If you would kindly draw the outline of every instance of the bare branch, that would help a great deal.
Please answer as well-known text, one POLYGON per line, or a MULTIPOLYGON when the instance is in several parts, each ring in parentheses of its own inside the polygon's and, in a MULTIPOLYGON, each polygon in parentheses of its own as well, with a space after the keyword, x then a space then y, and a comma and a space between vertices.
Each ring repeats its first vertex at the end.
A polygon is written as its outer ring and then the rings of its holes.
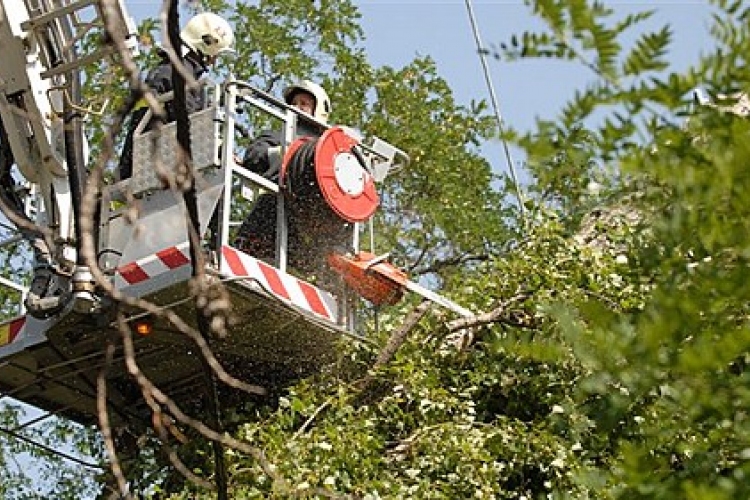
POLYGON ((123 318, 120 314, 118 325, 123 335, 123 344, 126 357, 126 365, 129 372, 139 384, 143 394, 155 414, 160 412, 159 405, 166 407, 175 418, 180 422, 191 427, 207 439, 218 441, 225 445, 245 453, 256 459, 265 473, 277 483, 286 487, 286 483, 283 478, 276 473, 276 469, 266 459, 262 451, 246 443, 240 441, 229 436, 220 434, 209 428, 202 422, 192 418, 182 412, 175 402, 155 386, 142 372, 136 362, 132 335, 123 318))
POLYGON ((359 382, 358 387, 360 391, 355 404, 360 405, 370 397, 373 388, 375 384, 375 377, 374 373, 380 368, 390 362, 397 351, 405 341, 408 335, 416 326, 423 317, 430 311, 432 304, 430 301, 424 300, 411 311, 406 317, 402 325, 391 334, 386 344, 381 351, 372 366, 367 375, 359 382))
POLYGON ((498 306, 489 312, 472 317, 460 318, 450 322, 446 325, 449 332, 454 332, 469 328, 473 328, 493 323, 504 322, 517 326, 524 326, 507 317, 507 312, 508 306, 514 303, 521 302, 529 298, 529 294, 525 292, 520 292, 509 299, 503 302, 498 306))
POLYGON ((118 486, 119 490, 124 498, 129 499, 133 498, 129 490, 125 476, 118 457, 112 434, 107 406, 107 391, 106 372, 113 361, 115 350, 115 346, 111 339, 108 339, 105 351, 105 362, 97 377, 97 406, 98 420, 101 434, 104 441, 106 451, 110 461, 110 467, 118 486))
POLYGON ((216 490, 216 486, 212 483, 204 479, 191 471, 184 463, 177 454, 173 447, 169 443, 169 434, 177 435, 181 434, 176 428, 169 417, 163 413, 162 409, 151 399, 153 412, 152 415, 152 422, 157 435, 162 443, 162 447, 169 461, 181 475, 194 484, 210 490, 216 490), (166 431, 169 427, 170 431, 166 431))
POLYGON ((528 315, 523 311, 509 311, 508 309, 511 304, 524 301, 529 297, 529 292, 518 292, 517 294, 502 303, 489 312, 471 317, 461 318, 448 323, 446 325, 448 333, 443 341, 443 345, 451 346, 459 351, 464 351, 478 340, 477 334, 482 331, 478 327, 494 323, 502 323, 508 325, 519 327, 525 327, 529 326, 528 321, 524 323, 517 318, 528 315))
POLYGON ((415 307, 406 317, 402 325, 392 333, 383 349, 382 349, 372 367, 371 370, 376 370, 388 363, 393 357, 397 351, 405 341, 407 336, 425 315, 429 312, 432 307, 432 302, 425 300, 415 307))
POLYGON ((314 411, 312 415, 305 421, 301 427, 297 430, 291 440, 295 440, 307 430, 315 420, 323 411, 329 407, 331 403, 331 399, 328 399, 314 411))
POLYGON ((490 254, 463 254, 445 259, 437 259, 431 262, 429 266, 415 270, 413 274, 423 275, 433 273, 438 273, 444 269, 458 266, 463 264, 484 262, 490 259, 490 254))

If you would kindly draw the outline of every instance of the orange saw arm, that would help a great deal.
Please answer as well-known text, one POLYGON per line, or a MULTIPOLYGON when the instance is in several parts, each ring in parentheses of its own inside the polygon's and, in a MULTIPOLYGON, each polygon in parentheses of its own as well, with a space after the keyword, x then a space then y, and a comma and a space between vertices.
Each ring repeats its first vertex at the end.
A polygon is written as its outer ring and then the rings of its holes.
POLYGON ((386 261, 387 255, 378 257, 368 252, 360 252, 354 256, 330 255, 328 260, 331 266, 342 275, 343 279, 355 292, 376 305, 393 305, 401 299, 406 290, 413 292, 431 301, 464 317, 474 317, 474 313, 450 300, 408 279, 407 274, 386 261))

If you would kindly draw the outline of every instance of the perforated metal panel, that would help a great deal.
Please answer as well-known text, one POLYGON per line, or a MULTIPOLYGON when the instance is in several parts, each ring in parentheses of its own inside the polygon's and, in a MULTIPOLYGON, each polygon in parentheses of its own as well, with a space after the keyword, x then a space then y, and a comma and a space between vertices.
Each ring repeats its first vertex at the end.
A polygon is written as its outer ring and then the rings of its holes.
MULTIPOLYGON (((178 167, 178 153, 179 149, 176 137, 176 123, 173 122, 160 128, 135 137, 134 142, 133 165, 133 176, 130 181, 130 187, 135 196, 165 187, 173 178, 181 176, 178 167)), ((217 114, 216 106, 190 115, 191 149, 194 167, 198 171, 210 167, 219 166, 220 154, 219 124, 216 120, 217 114)))

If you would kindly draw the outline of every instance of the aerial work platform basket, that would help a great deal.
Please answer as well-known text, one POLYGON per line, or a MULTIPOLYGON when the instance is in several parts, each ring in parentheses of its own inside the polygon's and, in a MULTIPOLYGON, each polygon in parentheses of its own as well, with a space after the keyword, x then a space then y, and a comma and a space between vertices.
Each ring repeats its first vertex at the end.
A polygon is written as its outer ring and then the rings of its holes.
MULTIPOLYGON (((181 406, 201 408, 205 385, 206 352, 195 338, 185 333, 185 327, 200 332, 193 281, 195 274, 205 275, 205 282, 224 286, 229 307, 225 334, 203 338, 216 362, 227 374, 257 389, 247 391, 258 395, 315 372, 335 358, 335 345, 343 338, 359 337, 354 320, 355 297, 333 268, 302 274, 287 267, 289 252, 287 207, 290 199, 279 185, 241 167, 235 145, 238 116, 270 115, 283 129, 284 147, 292 145, 300 112, 271 96, 243 82, 230 81, 215 90, 214 106, 190 116, 191 142, 200 246, 191 250, 186 202, 181 192, 173 188, 184 173, 178 160, 174 123, 136 136, 133 177, 104 187, 98 202, 97 262, 104 284, 89 276, 90 287, 76 287, 75 280, 66 306, 47 317, 20 316, 0 328, 0 396, 11 397, 85 424, 97 422, 100 376, 106 381, 106 400, 111 420, 119 425, 147 425, 151 411, 128 363, 134 363, 153 384, 181 406), (259 259, 232 246, 237 220, 250 210, 260 192, 277 196, 276 250, 272 258, 259 259), (132 337, 135 355, 128 361, 119 322, 124 320, 132 337), (194 269, 190 250, 201 252, 205 266, 198 272, 194 269), (139 309, 134 300, 148 301, 155 309, 139 309)), ((353 199, 364 197, 377 204, 371 185, 376 176, 381 180, 393 166, 405 164, 408 158, 396 148, 379 139, 371 147, 346 128, 321 126, 331 131, 315 163, 325 163, 325 185, 337 189, 320 203, 339 203, 337 213, 347 209, 353 199)), ((374 212, 358 201, 356 208, 367 216, 346 221, 351 228, 348 250, 358 252, 360 224, 374 212)))
MULTIPOLYGON (((231 317, 227 335, 210 341, 211 352, 229 374, 250 384, 269 389, 280 387, 295 379, 314 373, 332 359, 336 342, 350 333, 335 322, 336 306, 330 294, 227 246, 223 251, 233 263, 228 272, 211 275, 218 281, 223 280, 230 298, 231 317)), ((26 315, 0 326, 4 343, 0 348, 0 389, 3 394, 82 423, 95 423, 97 418, 97 380, 105 368, 108 388, 106 393, 112 421, 118 424, 148 423, 150 412, 131 373, 127 369, 119 330, 112 322, 102 324, 102 316, 70 312, 43 321, 26 315), (116 347, 112 361, 107 361, 106 350, 108 340, 116 347)), ((129 323, 135 350, 134 358, 143 374, 172 399, 186 406, 200 406, 205 387, 201 350, 195 342, 166 318, 155 318, 135 313, 129 323)), ((142 297, 167 308, 190 327, 197 329, 195 304, 186 277, 142 297)))

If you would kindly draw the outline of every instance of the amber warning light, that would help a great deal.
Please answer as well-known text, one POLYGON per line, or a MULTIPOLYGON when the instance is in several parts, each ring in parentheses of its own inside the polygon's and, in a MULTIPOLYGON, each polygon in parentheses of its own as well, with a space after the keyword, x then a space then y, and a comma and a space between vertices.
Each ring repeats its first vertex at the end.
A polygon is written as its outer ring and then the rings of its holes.
POLYGON ((153 331, 153 326, 151 322, 143 320, 139 320, 134 323, 134 330, 138 335, 142 336, 146 336, 150 335, 153 331))

